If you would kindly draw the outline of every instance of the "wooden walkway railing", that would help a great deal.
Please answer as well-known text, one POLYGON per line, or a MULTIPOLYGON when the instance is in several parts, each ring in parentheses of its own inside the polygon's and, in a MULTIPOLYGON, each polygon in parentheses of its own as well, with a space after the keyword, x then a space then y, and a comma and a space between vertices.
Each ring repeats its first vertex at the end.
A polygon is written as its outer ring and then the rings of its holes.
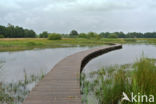
POLYGON ((122 45, 116 44, 115 45, 99 47, 84 51, 76 53, 72 55, 65 58, 55 65, 53 69, 35 86, 27 97, 24 101, 23 104, 81 104, 80 84, 80 74, 83 68, 91 59, 100 55, 108 52, 114 50, 122 48, 122 45))

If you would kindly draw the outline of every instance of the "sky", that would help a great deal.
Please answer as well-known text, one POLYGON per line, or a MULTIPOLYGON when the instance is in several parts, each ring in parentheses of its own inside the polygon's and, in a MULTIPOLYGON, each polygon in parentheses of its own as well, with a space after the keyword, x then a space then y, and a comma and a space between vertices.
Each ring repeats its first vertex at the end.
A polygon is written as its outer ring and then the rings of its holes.
POLYGON ((32 29, 39 33, 43 31, 62 33, 68 33, 72 30, 74 29, 78 31, 79 32, 91 32, 91 31, 99 33, 102 32, 117 32, 121 31, 126 32, 151 32, 156 31, 156 0, 0 0, 0 25, 5 25, 6 27, 8 23, 15 25, 21 26, 25 28, 32 29))

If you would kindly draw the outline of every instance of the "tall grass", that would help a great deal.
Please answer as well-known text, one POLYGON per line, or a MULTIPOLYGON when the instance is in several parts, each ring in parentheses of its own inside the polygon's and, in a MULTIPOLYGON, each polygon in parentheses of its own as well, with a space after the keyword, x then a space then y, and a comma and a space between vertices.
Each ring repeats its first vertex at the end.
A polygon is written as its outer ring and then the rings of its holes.
POLYGON ((93 72, 91 72, 87 78, 85 74, 82 74, 81 79, 81 87, 83 102, 87 104, 94 104, 96 101, 96 104, 150 104, 145 102, 144 103, 138 102, 130 102, 130 103, 126 101, 121 102, 122 94, 124 91, 129 97, 131 92, 132 92, 137 95, 140 93, 140 95, 154 95, 156 98, 156 62, 155 60, 142 57, 138 61, 131 65, 113 66, 105 68, 103 68, 97 71, 93 72), (94 96, 96 98, 94 103, 90 102, 91 98, 92 100, 94 96))

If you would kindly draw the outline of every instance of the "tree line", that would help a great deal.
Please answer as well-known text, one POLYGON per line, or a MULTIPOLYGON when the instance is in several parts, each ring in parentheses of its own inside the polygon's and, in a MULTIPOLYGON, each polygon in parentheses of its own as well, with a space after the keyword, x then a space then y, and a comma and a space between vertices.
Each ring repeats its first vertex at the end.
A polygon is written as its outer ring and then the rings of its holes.
POLYGON ((9 24, 7 25, 9 26, 4 26, 0 25, 0 38, 4 37, 5 38, 33 38, 37 37, 42 38, 46 38, 50 35, 49 34, 53 35, 51 34, 57 35, 55 34, 62 36, 60 37, 74 38, 78 38, 76 37, 81 38, 156 38, 156 32, 148 32, 144 33, 138 32, 130 32, 126 33, 122 32, 103 32, 99 33, 93 32, 83 33, 79 33, 75 30, 73 30, 68 34, 51 33, 49 33, 46 31, 44 31, 38 35, 34 32, 34 30, 29 29, 25 29, 22 27, 16 26, 9 24))
MULTIPOLYGON (((79 33, 75 30, 73 30, 68 34, 60 34, 62 37, 73 38, 77 38, 75 37, 82 38, 156 38, 156 32, 148 32, 144 33, 138 32, 130 32, 126 33, 122 32, 111 32, 113 33, 107 32, 102 32, 98 34, 99 33, 93 32, 83 33, 79 33)), ((43 31, 45 32, 40 33, 39 37, 42 38, 47 38, 48 36, 48 34, 54 34, 52 33, 48 33, 47 31, 43 31)), ((58 34, 60 33, 56 33, 58 34)))
POLYGON ((75 30, 72 30, 69 35, 72 37, 76 37, 74 36, 78 37, 85 38, 97 37, 106 38, 156 38, 156 32, 148 32, 144 33, 138 32, 130 32, 126 33, 122 32, 111 32, 113 33, 109 32, 102 32, 98 34, 98 33, 93 32, 83 33, 79 33, 75 30))
POLYGON ((5 26, 0 25, 0 37, 3 38, 1 37, 8 38, 35 38, 36 37, 36 33, 32 30, 28 29, 24 29, 23 27, 16 26, 9 24, 7 24, 9 25, 5 27, 5 26))
POLYGON ((138 32, 130 32, 126 33, 122 32, 115 32, 111 33, 107 32, 103 32, 99 34, 101 36, 105 38, 113 37, 120 38, 156 38, 156 32, 148 32, 144 33, 138 32))

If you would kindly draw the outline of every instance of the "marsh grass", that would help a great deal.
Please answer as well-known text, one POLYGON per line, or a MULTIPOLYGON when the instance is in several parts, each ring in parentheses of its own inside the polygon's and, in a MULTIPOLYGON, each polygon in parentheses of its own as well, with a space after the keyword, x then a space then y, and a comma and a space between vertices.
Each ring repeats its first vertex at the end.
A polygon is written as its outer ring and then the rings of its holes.
POLYGON ((102 45, 106 43, 103 41, 98 40, 100 41, 98 41, 93 39, 91 40, 87 39, 73 38, 64 38, 61 40, 49 40, 45 38, 44 40, 44 38, 40 39, 33 39, 30 38, 26 39, 0 39, 0 51, 12 51, 25 50, 37 48, 52 48, 67 47, 82 46, 89 46, 102 45))
POLYGON ((93 72, 92 71, 89 75, 89 78, 87 78, 85 74, 82 74, 81 77, 81 91, 82 95, 83 103, 88 104, 94 104, 96 101, 96 104, 150 104, 143 102, 145 103, 135 102, 137 103, 122 102, 120 101, 122 97, 122 92, 126 92, 124 93, 129 94, 132 92, 137 95, 138 93, 143 94, 149 95, 151 94, 155 96, 156 98, 156 60, 143 57, 136 62, 135 63, 130 65, 130 64, 119 66, 113 66, 105 68, 103 68, 97 71, 93 72), (96 100, 94 103, 90 102, 90 99, 94 99, 89 97, 90 96, 92 96, 96 98, 96 100))
POLYGON ((107 44, 112 43, 123 43, 121 44, 128 43, 139 43, 152 44, 156 44, 156 39, 148 38, 150 39, 140 38, 133 39, 129 38, 128 39, 118 38, 113 39, 107 38, 99 38, 101 39, 94 38, 90 39, 78 38, 62 38, 62 40, 49 40, 46 38, 2 38, 4 39, 0 39, 0 51, 12 51, 25 50, 37 48, 54 48, 65 47, 82 46, 94 46, 107 44))
POLYGON ((44 77, 44 76, 43 72, 41 75, 31 75, 29 78, 26 73, 27 72, 23 72, 26 74, 24 76, 24 80, 19 81, 15 83, 0 83, 0 104, 22 104, 22 103, 25 98, 29 93, 31 89, 31 87, 30 89, 31 84, 35 84, 36 83, 44 77))

